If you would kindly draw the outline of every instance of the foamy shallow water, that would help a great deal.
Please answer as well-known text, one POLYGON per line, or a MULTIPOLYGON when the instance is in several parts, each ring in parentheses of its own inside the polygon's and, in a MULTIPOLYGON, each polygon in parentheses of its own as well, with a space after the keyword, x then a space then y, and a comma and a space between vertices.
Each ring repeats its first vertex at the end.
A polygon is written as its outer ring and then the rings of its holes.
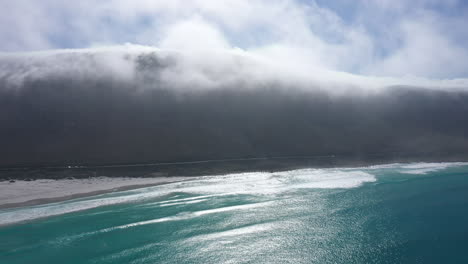
POLYGON ((0 228, 1 243, 0 263, 27 263, 33 262, 62 263, 218 263, 395 263, 423 260, 439 260, 434 252, 449 253, 458 260, 464 260, 456 245, 468 246, 468 239, 462 234, 468 234, 468 190, 468 165, 464 163, 415 163, 411 164, 394 164, 355 168, 327 169, 305 169, 274 173, 256 172, 194 178, 193 180, 45 205, 0 211, 0 224, 7 225, 0 228), (420 245, 410 244, 418 239, 420 245), (436 231, 429 235, 428 228, 436 231), (440 228, 441 223, 445 225, 445 230, 440 228), (426 259, 424 253, 433 257, 426 259), (434 251, 439 244, 439 251, 434 251))
POLYGON ((352 188, 357 187, 366 182, 373 182, 377 179, 371 174, 361 170, 319 169, 302 169, 298 170, 272 173, 262 172, 245 173, 211 176, 199 177, 189 181, 167 184, 163 186, 149 187, 131 191, 122 192, 110 195, 106 194, 98 196, 31 207, 0 211, 0 225, 4 225, 29 220, 79 211, 104 206, 122 203, 132 203, 165 196, 175 192, 197 194, 201 195, 214 194, 226 195, 245 194, 267 195, 289 191, 295 189, 307 188, 314 189, 341 188, 352 188))

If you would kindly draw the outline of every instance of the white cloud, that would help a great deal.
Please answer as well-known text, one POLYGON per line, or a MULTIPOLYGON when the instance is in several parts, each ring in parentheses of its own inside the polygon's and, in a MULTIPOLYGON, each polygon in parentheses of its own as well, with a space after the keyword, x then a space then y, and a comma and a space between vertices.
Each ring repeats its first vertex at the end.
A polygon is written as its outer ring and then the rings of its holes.
POLYGON ((180 22, 167 28, 164 32, 158 46, 163 49, 170 49, 188 51, 198 51, 203 50, 207 51, 214 50, 225 49, 229 47, 229 43, 225 39, 222 33, 213 25, 211 25, 199 17, 194 17, 194 18, 180 22))
MULTIPOLYGON (((18 0, 0 2, 0 9, 5 10, 0 17, 0 51, 23 51, 67 47, 84 47, 99 44, 115 45, 130 42, 184 52, 224 50, 239 48, 250 54, 261 57, 309 75, 327 72, 349 72, 354 74, 401 77, 412 76, 431 78, 451 78, 468 76, 467 65, 468 49, 455 40, 462 30, 465 19, 440 17, 425 11, 431 6, 442 4, 431 0, 405 1, 364 1, 356 18, 382 16, 374 21, 385 24, 374 26, 369 19, 343 20, 338 13, 313 1, 285 0, 270 1, 264 0, 175 0, 169 1, 137 0, 115 0, 66 2, 57 0, 18 0), (397 22, 385 17, 386 12, 396 16, 397 22), (372 32, 377 27, 381 32, 372 32)), ((454 8, 458 1, 452 0, 443 4, 447 8, 454 8)))
POLYGON ((219 89, 225 87, 253 88, 258 87, 267 87, 273 84, 283 88, 290 87, 296 89, 321 89, 332 94, 348 92, 366 92, 379 91, 386 87, 396 85, 408 85, 434 89, 455 90, 466 89, 468 85, 468 79, 437 80, 424 78, 410 77, 393 78, 387 77, 370 77, 332 70, 308 64, 301 64, 294 57, 302 54, 295 49, 289 51, 277 50, 276 54, 286 54, 283 60, 277 56, 271 58, 266 50, 256 50, 248 51, 236 48, 226 48, 208 51, 204 50, 163 50, 152 47, 131 45, 104 47, 87 49, 61 50, 5 55, 0 55, 0 81, 5 82, 11 87, 20 87, 24 80, 51 79, 58 77, 65 77, 78 80, 82 79, 91 80, 115 80, 135 82, 141 80, 136 78, 148 78, 155 81, 138 83, 141 88, 161 85, 175 89, 219 89), (140 59, 148 60, 152 65, 146 71, 136 70, 140 59))
POLYGON ((403 21, 400 25, 401 35, 401 46, 388 56, 382 60, 377 62, 369 71, 374 74, 390 76, 403 76, 407 75, 422 76, 429 76, 437 78, 464 76, 468 75, 468 53, 463 45, 452 40, 443 33, 443 29, 429 21, 421 19, 418 21, 413 20, 407 21, 403 21))

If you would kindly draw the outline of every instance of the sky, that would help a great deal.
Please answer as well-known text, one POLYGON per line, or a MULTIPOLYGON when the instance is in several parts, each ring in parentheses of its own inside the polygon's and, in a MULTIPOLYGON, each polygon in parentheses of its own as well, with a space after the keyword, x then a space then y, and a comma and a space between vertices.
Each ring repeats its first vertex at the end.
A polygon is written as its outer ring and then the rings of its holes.
POLYGON ((448 0, 191 0, 85 0, 75 1, 53 0, 0 0, 0 124, 0 144, 5 150, 0 155, 3 164, 58 162, 115 162, 201 159, 273 155, 324 154, 352 151, 370 153, 382 151, 413 151, 465 153, 467 148, 468 42, 468 1, 448 0))
POLYGON ((0 0, 0 50, 1 54, 60 49, 74 49, 118 46, 131 44, 192 53, 226 51, 237 51, 278 62, 293 70, 305 69, 320 72, 328 71, 372 78, 390 78, 461 82, 465 85, 468 77, 468 1, 458 0, 359 0, 189 0, 103 0, 99 1, 89 0, 74 1, 52 0, 0 0))

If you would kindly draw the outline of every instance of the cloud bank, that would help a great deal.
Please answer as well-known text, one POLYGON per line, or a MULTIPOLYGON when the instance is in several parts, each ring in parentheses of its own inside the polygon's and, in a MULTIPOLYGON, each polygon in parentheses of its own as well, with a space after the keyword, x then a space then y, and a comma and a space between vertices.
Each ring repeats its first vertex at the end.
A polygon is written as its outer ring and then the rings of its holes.
POLYGON ((468 90, 468 79, 430 79, 418 77, 385 77, 365 76, 326 69, 305 64, 297 64, 286 56, 282 60, 265 56, 262 52, 246 51, 238 48, 198 49, 161 49, 152 47, 127 44, 123 46, 114 46, 85 49, 61 50, 0 55, 0 78, 4 89, 14 89, 14 87, 21 87, 25 80, 40 80, 64 76, 76 78, 104 77, 116 79, 127 82, 138 82, 145 78, 146 83, 140 83, 139 86, 154 86, 163 85, 174 88, 187 89, 204 89, 217 88, 242 83, 252 88, 259 85, 275 82, 304 89, 321 89, 333 94, 347 92, 376 92, 392 86, 411 86, 450 91, 468 90), (155 81, 161 82, 155 85, 155 81), (161 67, 155 68, 156 64, 161 67))
POLYGON ((8 55, 0 57, 0 120, 2 127, 0 134, 0 165, 89 164, 189 161, 211 159, 286 156, 310 156, 333 155, 343 157, 367 159, 376 155, 389 159, 401 155, 415 159, 419 157, 464 157, 468 148, 468 92, 462 88, 406 86, 376 86, 377 80, 336 72, 317 75, 299 71, 238 49, 181 52, 129 45, 121 47, 8 55))
POLYGON ((110 0, 97 2, 85 0, 73 4, 55 0, 35 1, 1 1, 0 10, 9 10, 0 17, 0 80, 0 146, 0 166, 10 166, 20 164, 86 164, 181 161, 226 158, 335 155, 366 158, 377 155, 387 158, 402 155, 415 159, 422 157, 465 157, 468 146, 468 108, 467 49, 461 44, 467 37, 463 29, 465 9, 462 2, 418 0, 409 5, 406 1, 362 1, 351 6, 345 1, 242 0, 232 1, 197 0, 191 1, 134 1, 110 0))

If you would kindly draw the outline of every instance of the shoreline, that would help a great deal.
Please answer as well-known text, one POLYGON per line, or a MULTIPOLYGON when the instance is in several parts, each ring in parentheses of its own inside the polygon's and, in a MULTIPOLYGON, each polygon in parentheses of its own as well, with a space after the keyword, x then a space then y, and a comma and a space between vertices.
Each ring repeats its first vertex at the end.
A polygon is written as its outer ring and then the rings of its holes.
MULTIPOLYGON (((52 203, 116 192, 138 189, 193 179, 198 176, 208 176, 259 171, 267 171, 271 172, 310 168, 354 168, 376 166, 388 164, 394 164, 429 163, 433 162, 440 163, 449 163, 466 162, 466 159, 441 159, 437 161, 431 160, 388 160, 384 162, 380 160, 368 161, 358 160, 328 163, 323 160, 313 160, 313 162, 297 162, 298 158, 285 162, 277 162, 272 166, 271 160, 258 161, 248 164, 236 164, 229 166, 225 163, 220 167, 206 166, 205 170, 199 171, 199 167, 193 167, 192 163, 190 167, 177 166, 166 168, 149 166, 148 170, 143 171, 130 167, 120 167, 108 174, 110 176, 79 177, 75 178, 61 170, 55 171, 42 171, 38 174, 44 176, 55 173, 61 175, 61 178, 51 177, 30 177, 36 174, 38 170, 24 171, 29 177, 6 178, 0 179, 0 210, 11 209, 52 203), (172 169, 178 168, 176 176, 164 169, 172 169), (195 171, 199 173, 194 174, 186 172, 195 171), (121 176, 123 174, 132 176, 121 176)), ((71 168, 69 172, 81 173, 90 168, 71 168)))
POLYGON ((32 181, 26 181, 18 180, 14 182, 0 182, 0 210, 11 209, 52 203, 94 196, 104 194, 150 187, 172 183, 188 180, 193 177, 166 177, 144 178, 119 178, 98 177, 87 179, 76 179, 72 180, 64 179, 57 180, 43 179, 39 179, 32 181))

